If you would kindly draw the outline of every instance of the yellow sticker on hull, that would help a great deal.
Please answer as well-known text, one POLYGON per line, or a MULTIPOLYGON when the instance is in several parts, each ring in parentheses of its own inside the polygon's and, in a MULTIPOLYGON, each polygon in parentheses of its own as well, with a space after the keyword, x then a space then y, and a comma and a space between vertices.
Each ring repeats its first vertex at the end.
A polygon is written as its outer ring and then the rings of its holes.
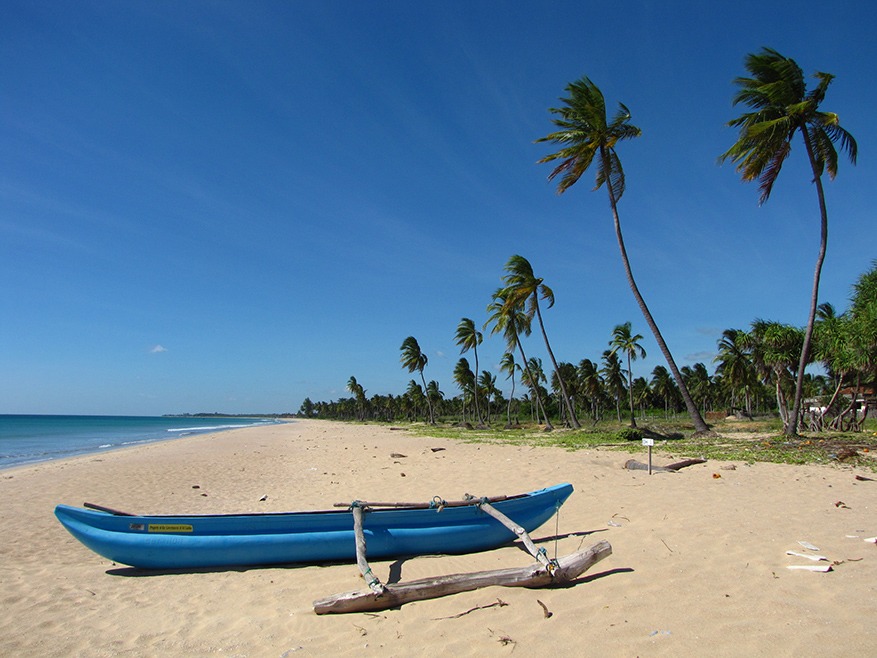
POLYGON ((148 524, 148 532, 177 533, 189 533, 193 531, 193 526, 186 524, 148 524))

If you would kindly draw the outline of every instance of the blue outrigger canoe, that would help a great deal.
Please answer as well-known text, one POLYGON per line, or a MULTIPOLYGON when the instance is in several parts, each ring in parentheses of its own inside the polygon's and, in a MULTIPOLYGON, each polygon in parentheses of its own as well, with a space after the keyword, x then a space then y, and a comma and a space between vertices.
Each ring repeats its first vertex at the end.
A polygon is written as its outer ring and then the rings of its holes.
MULTIPOLYGON (((93 551, 114 562, 144 569, 183 569, 347 561, 356 559, 353 513, 350 508, 326 511, 250 514, 172 516, 165 515, 147 516, 125 514, 102 508, 96 510, 57 505, 55 516, 73 536, 93 551)), ((482 499, 471 499, 465 501, 378 509, 378 504, 364 504, 363 528, 369 559, 430 554, 459 554, 491 549, 514 540, 517 535, 477 506, 482 499)), ((520 495, 489 499, 492 505, 529 533, 552 517, 573 491, 572 484, 561 484, 520 495)))

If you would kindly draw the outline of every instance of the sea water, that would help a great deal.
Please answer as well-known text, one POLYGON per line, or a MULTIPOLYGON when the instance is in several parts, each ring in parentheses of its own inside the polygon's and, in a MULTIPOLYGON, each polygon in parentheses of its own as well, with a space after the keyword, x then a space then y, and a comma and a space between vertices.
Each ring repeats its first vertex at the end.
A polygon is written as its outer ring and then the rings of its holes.
POLYGON ((213 417, 171 417, 44 415, 0 415, 0 469, 19 465, 92 453, 134 445, 205 433, 278 422, 272 419, 213 417))

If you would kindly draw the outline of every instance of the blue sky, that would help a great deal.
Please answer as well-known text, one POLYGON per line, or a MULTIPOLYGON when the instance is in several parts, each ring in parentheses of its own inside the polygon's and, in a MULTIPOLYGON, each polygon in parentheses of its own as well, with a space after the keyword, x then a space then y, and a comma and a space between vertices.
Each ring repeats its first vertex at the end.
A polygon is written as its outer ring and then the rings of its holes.
MULTIPOLYGON (((746 328, 756 317, 804 325, 818 244, 818 208, 801 144, 796 144, 770 200, 759 208, 757 189, 716 159, 736 138, 726 122, 743 111, 730 103, 745 54, 767 45, 797 60, 808 76, 819 69, 837 75, 824 104, 859 141, 859 164, 842 162, 838 178, 827 185, 830 232, 820 298, 845 309, 852 283, 877 258, 873 109, 877 104, 877 9, 861 1, 818 2, 629 2, 623 6, 585 2, 268 2, 84 1, 75 3, 5 0, 0 18, 0 413, 156 414, 194 411, 296 412, 303 399, 338 399, 352 374, 371 393, 402 393, 411 377, 398 363, 403 338, 413 334, 430 360, 424 374, 454 396, 455 329, 462 316, 481 324, 509 256, 523 254, 554 291, 557 304, 544 315, 553 349, 560 361, 599 360, 615 325, 630 320, 649 356, 634 364, 634 376, 647 376, 662 359, 624 279, 605 190, 594 191, 591 173, 561 197, 546 179, 551 167, 535 163, 552 148, 533 141, 552 131, 548 107, 557 106, 567 84, 587 74, 611 103, 624 102, 644 135, 619 147, 628 186, 619 208, 635 277, 679 364, 711 363, 723 328, 746 328)), ((487 335, 480 351, 481 367, 497 373, 503 342, 487 335)), ((535 334, 526 345, 529 356, 548 357, 535 334)))

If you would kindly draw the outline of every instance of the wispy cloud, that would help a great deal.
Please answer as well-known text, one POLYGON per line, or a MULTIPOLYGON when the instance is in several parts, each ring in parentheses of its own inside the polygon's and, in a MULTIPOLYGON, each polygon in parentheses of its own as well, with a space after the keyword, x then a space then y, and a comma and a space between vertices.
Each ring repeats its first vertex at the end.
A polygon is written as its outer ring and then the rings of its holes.
POLYGON ((703 351, 701 352, 697 352, 685 355, 685 360, 692 362, 701 362, 705 364, 711 363, 715 355, 715 352, 709 352, 703 351))
POLYGON ((165 347, 160 344, 158 344, 151 348, 150 353, 154 354, 163 353, 169 351, 165 347))

